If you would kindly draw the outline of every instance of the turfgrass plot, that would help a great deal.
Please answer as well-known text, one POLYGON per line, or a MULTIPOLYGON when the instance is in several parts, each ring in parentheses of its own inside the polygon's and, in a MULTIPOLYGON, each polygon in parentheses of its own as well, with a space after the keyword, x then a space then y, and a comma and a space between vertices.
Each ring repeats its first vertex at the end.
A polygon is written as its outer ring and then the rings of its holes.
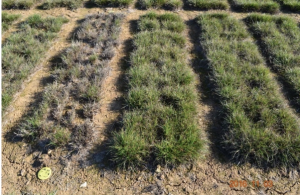
POLYGON ((216 9, 220 9, 222 10, 227 9, 229 8, 229 4, 228 4, 227 0, 187 0, 187 4, 192 7, 195 8, 203 10, 216 9))
POLYGON ((97 5, 101 7, 104 6, 122 7, 127 7, 134 1, 132 0, 92 0, 90 1, 97 5))
POLYGON ((300 1, 298 0, 275 0, 281 3, 283 8, 284 8, 291 11, 296 12, 300 12, 300 1))
POLYGON ((2 3, 2 9, 29 9, 34 5, 37 3, 44 1, 42 0, 3 0, 2 3))
POLYGON ((268 60, 272 65, 275 70, 281 75, 288 84, 293 92, 298 103, 298 110, 300 110, 300 30, 297 23, 290 18, 286 17, 275 17, 263 15, 254 14, 246 18, 247 23, 256 37, 259 39, 262 44, 263 50, 268 60))
POLYGON ((234 8, 235 8, 238 10, 245 12, 249 12, 254 11, 258 12, 275 13, 279 11, 279 7, 280 7, 278 3, 272 0, 230 0, 234 8))
POLYGON ((158 15, 154 13, 150 13, 141 17, 138 23, 138 27, 140 31, 134 38, 134 45, 135 49, 131 55, 130 62, 131 66, 128 72, 129 84, 130 87, 126 99, 128 109, 123 116, 123 130, 114 134, 111 149, 113 160, 117 162, 119 166, 141 166, 152 160, 161 163, 169 163, 173 164, 185 162, 196 158, 202 150, 203 142, 200 137, 200 131, 197 126, 196 119, 197 113, 196 109, 197 99, 194 76, 191 70, 188 66, 185 44, 186 40, 182 33, 185 28, 184 24, 180 17, 174 14, 168 14, 158 15))
POLYGON ((269 69, 265 65, 256 45, 251 40, 251 38, 244 25, 239 21, 225 14, 207 14, 201 15, 197 18, 201 31, 200 40, 204 50, 205 54, 209 60, 209 66, 211 70, 211 78, 214 82, 216 86, 215 92, 219 97, 220 103, 222 104, 225 117, 224 120, 224 128, 219 131, 226 131, 223 143, 238 161, 249 161, 258 164, 269 164, 274 166, 281 165, 295 165, 300 162, 300 126, 296 116, 292 114, 291 109, 284 106, 282 97, 278 91, 278 86, 275 80, 271 77, 269 69))
POLYGON ((37 64, 44 55, 51 45, 51 41, 56 38, 57 34, 60 30, 62 25, 68 21, 66 18, 59 17, 57 18, 43 18, 38 15, 33 15, 20 25, 21 26, 19 30, 8 37, 3 44, 2 51, 2 111, 4 111, 13 99, 14 94, 20 90, 23 82, 33 71, 37 64))
POLYGON ((109 63, 115 53, 114 49, 119 43, 118 39, 120 31, 120 26, 124 16, 121 14, 95 14, 87 16, 74 35, 72 46, 65 51, 53 64, 52 77, 54 80, 53 84, 48 85, 45 89, 42 96, 42 103, 34 110, 33 114, 25 118, 18 128, 16 134, 38 144, 41 150, 44 146, 53 147, 64 147, 68 146, 73 150, 80 151, 80 149, 89 147, 95 136, 94 131, 93 116, 99 111, 103 82, 108 75, 110 70, 109 63))
POLYGON ((13 22, 20 18, 21 15, 17 14, 10 14, 3 12, 2 13, 2 30, 4 31, 8 30, 9 26, 12 25, 13 22))
POLYGON ((45 0, 45 2, 40 6, 44 9, 49 9, 57 7, 65 7, 69 9, 76 9, 81 6, 82 6, 84 0, 45 0))
POLYGON ((163 8, 171 10, 173 10, 181 8, 183 4, 182 0, 138 0, 139 7, 143 9, 156 8, 163 8))

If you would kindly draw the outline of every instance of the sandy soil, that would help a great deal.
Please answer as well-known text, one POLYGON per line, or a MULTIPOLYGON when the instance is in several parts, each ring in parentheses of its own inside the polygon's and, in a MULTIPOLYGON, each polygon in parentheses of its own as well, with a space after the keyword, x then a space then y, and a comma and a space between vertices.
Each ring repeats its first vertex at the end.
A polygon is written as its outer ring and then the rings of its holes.
MULTIPOLYGON (((199 161, 193 164, 188 164, 175 168, 159 167, 149 170, 130 172, 112 170, 103 165, 105 161, 101 148, 107 139, 107 132, 114 128, 122 113, 124 104, 123 97, 126 92, 124 73, 130 50, 130 42, 133 35, 131 28, 134 23, 144 11, 132 9, 119 9, 81 8, 73 12, 65 9, 60 8, 46 11, 33 9, 26 11, 9 10, 8 12, 21 14, 23 20, 30 15, 37 13, 46 16, 56 16, 63 15, 69 18, 70 22, 63 27, 52 47, 41 61, 36 71, 24 85, 23 90, 17 95, 9 111, 4 117, 2 128, 2 194, 110 194, 210 194, 300 194, 300 184, 299 169, 280 169, 264 170, 254 167, 249 164, 239 166, 230 163, 229 159, 219 149, 216 135, 221 127, 218 124, 218 106, 211 98, 205 87, 205 72, 198 65, 201 61, 197 56, 198 49, 197 38, 192 19, 200 13, 200 11, 176 11, 185 20, 188 28, 185 33, 188 40, 187 49, 190 54, 190 63, 198 82, 199 98, 198 110, 199 126, 204 132, 203 136, 208 139, 207 151, 199 161), (102 100, 100 109, 94 120, 96 126, 100 136, 93 151, 98 150, 86 164, 84 168, 80 168, 77 162, 63 160, 67 157, 68 152, 57 149, 46 154, 32 150, 28 144, 21 142, 12 143, 4 138, 5 133, 11 130, 14 125, 22 118, 28 108, 34 104, 37 94, 43 90, 45 77, 49 76, 49 59, 58 54, 70 45, 69 36, 77 25, 77 21, 83 18, 88 13, 106 12, 123 12, 127 14, 123 24, 120 38, 121 44, 110 64, 112 70, 104 85, 106 90, 101 94, 102 100), (53 174, 50 179, 43 181, 37 179, 36 174, 43 164, 51 167, 53 174), (247 181, 247 187, 230 187, 231 181, 243 181, 247 181), (274 182, 272 187, 263 186, 266 179, 274 182), (252 187, 252 181, 259 182, 259 186, 252 187), (79 188, 86 181, 87 187, 79 188)), ((230 12, 230 14, 240 19, 244 18, 247 14, 230 12)), ((2 40, 17 29, 15 24, 9 31, 2 36, 2 40)), ((295 18, 300 22, 300 14, 286 14, 295 18)), ((163 9, 156 12, 164 13, 163 9)))

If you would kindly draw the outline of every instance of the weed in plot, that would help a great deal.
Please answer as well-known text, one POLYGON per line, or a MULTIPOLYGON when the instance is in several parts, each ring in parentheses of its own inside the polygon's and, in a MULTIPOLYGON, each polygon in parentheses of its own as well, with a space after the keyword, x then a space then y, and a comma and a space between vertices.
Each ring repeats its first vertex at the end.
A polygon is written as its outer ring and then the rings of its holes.
POLYGON ((9 14, 5 12, 2 12, 2 30, 4 31, 8 30, 9 26, 15 21, 20 18, 21 15, 19 14, 9 14))
POLYGON ((272 0, 230 0, 232 3, 233 7, 234 7, 238 10, 245 12, 250 12, 254 11, 258 12, 275 13, 279 11, 279 4, 275 2, 272 0))
POLYGON ((142 9, 157 8, 163 8, 167 9, 172 10, 180 9, 183 5, 183 4, 182 0, 138 0, 139 7, 142 9))
POLYGON ((285 107, 282 97, 278 91, 278 86, 275 80, 271 77, 270 72, 264 64, 263 60, 255 44, 252 43, 250 36, 241 22, 225 14, 205 14, 199 16, 197 19, 201 29, 200 39, 206 55, 209 60, 209 65, 211 69, 211 78, 214 82, 216 86, 215 92, 219 96, 225 116, 224 121, 224 126, 228 128, 225 132, 223 144, 233 155, 238 161, 248 161, 263 165, 269 164, 274 166, 283 165, 297 165, 300 161, 300 127, 296 117, 289 108, 285 107))
POLYGON ((101 6, 105 6, 120 7, 127 7, 134 1, 132 0, 92 0, 93 3, 101 7, 101 6))
POLYGON ((62 25, 68 21, 66 18, 59 17, 55 18, 43 18, 39 15, 34 15, 29 17, 26 21, 21 24, 20 30, 13 34, 5 40, 2 50, 2 111, 6 111, 5 110, 12 100, 15 93, 19 91, 25 79, 33 72, 35 67, 45 53, 49 49, 52 40, 56 37, 62 25))
POLYGON ((41 7, 44 9, 51 9, 57 7, 65 7, 72 10, 76 9, 81 6, 82 6, 83 2, 83 0, 46 0, 45 3, 43 3, 41 7))
MULTIPOLYGON (((82 151, 81 149, 89 147, 95 136, 95 128, 93 124, 93 118, 100 108, 100 104, 103 82, 110 72, 109 63, 114 54, 114 49, 119 43, 118 38, 121 28, 120 29, 121 22, 124 16, 120 14, 94 14, 86 17, 78 30, 74 33, 72 46, 65 51, 60 57, 53 62, 52 78, 55 79, 53 83, 47 86, 43 92, 42 102, 35 110, 33 114, 25 118, 20 124, 16 134, 39 145, 40 142, 46 142, 46 147, 68 147, 75 151, 82 151)), ((46 148, 39 148, 43 150, 46 148)))
POLYGON ((130 60, 131 66, 128 72, 129 84, 130 87, 127 96, 126 101, 128 109, 123 116, 123 129, 119 132, 115 132, 113 136, 113 141, 110 150, 114 161, 121 167, 139 167, 154 159, 158 163, 176 164, 181 163, 197 158, 203 146, 203 141, 200 136, 200 132, 197 126, 196 119, 196 106, 197 98, 195 84, 193 74, 187 64, 187 53, 185 47, 186 40, 181 33, 185 28, 180 17, 173 14, 168 14, 158 15, 153 12, 141 17, 138 23, 138 27, 140 31, 134 38, 134 45, 136 49, 132 52, 130 60))
POLYGON ((227 0, 187 0, 187 4, 191 7, 198 9, 204 10, 215 9, 219 9, 224 10, 229 8, 229 6, 227 0))
POLYGON ((37 3, 44 1, 42 0, 3 0, 2 3, 2 9, 29 9, 34 5, 37 3))
POLYGON ((262 44, 263 50, 268 60, 273 66, 276 70, 284 79, 288 84, 292 90, 296 99, 296 103, 298 100, 298 110, 300 110, 300 55, 300 33, 297 22, 293 21, 291 18, 285 17, 275 17, 256 14, 252 14, 246 18, 247 23, 254 34, 260 41, 262 44))

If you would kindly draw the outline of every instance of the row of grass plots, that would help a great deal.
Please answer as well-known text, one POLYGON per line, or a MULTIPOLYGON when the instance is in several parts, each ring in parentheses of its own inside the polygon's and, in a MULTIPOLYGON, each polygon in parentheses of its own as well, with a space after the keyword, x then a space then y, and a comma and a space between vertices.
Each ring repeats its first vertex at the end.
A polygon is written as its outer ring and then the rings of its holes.
POLYGON ((195 159, 199 154, 203 145, 203 141, 200 137, 200 131, 197 126, 196 119, 197 114, 196 110, 197 98, 194 75, 188 65, 187 58, 187 52, 185 46, 186 40, 182 33, 185 28, 185 26, 181 18, 174 14, 168 14, 158 15, 154 13, 150 13, 141 17, 138 23, 139 33, 134 36, 134 44, 135 50, 132 52, 130 60, 131 66, 128 71, 129 85, 129 89, 126 100, 128 109, 123 116, 123 128, 118 132, 113 135, 111 150, 113 160, 121 167, 131 166, 132 167, 145 165, 145 163, 155 161, 159 163, 175 164, 195 159))
POLYGON ((95 136, 95 128, 93 122, 93 118, 99 109, 103 83, 109 74, 110 70, 109 63, 115 53, 115 47, 120 44, 118 38, 121 30, 120 26, 124 16, 121 14, 94 14, 86 17, 79 28, 74 35, 72 46, 65 51, 61 56, 53 60, 53 66, 52 77, 55 81, 46 87, 42 96, 42 102, 33 112, 20 123, 16 134, 35 143, 43 150, 45 146, 58 147, 63 147, 67 146, 73 150, 78 151, 83 148, 89 147, 95 136))
POLYGON ((69 9, 77 9, 77 8, 82 6, 83 4, 83 0, 47 0, 40 6, 44 9, 49 9, 57 7, 65 7, 69 9))
POLYGON ((229 8, 229 4, 228 4, 227 0, 195 0, 187 0, 187 4, 191 7, 198 9, 204 10, 213 9, 217 9, 224 10, 229 8))
POLYGON ((241 11, 245 12, 254 11, 259 12, 274 13, 279 12, 279 9, 280 5, 276 2, 272 0, 230 0, 234 8, 241 11))
POLYGON ((205 54, 209 60, 209 66, 211 70, 211 78, 214 82, 216 86, 215 91, 218 96, 224 112, 224 128, 225 133, 223 143, 238 161, 249 161, 257 164, 280 165, 288 165, 300 163, 300 126, 296 116, 292 112, 290 108, 286 107, 283 103, 284 101, 278 90, 279 86, 264 63, 263 59, 259 52, 257 47, 253 42, 243 23, 225 14, 206 14, 198 17, 197 20, 201 30, 200 41, 204 49, 205 54))
POLYGON ((19 19, 21 15, 19 14, 11 14, 4 12, 2 12, 2 31, 5 31, 9 29, 10 25, 12 25, 15 21, 19 19))
POLYGON ((47 18, 43 18, 39 15, 33 15, 24 22, 20 24, 19 30, 8 37, 3 44, 2 51, 2 111, 6 111, 5 110, 12 100, 15 93, 19 91, 25 79, 33 72, 35 67, 38 66, 38 63, 43 56, 50 47, 53 39, 55 39, 63 24, 69 21, 66 18, 60 17, 55 18, 51 17, 47 18))
MULTIPOLYGON (((246 18, 247 23, 254 34, 260 41, 262 47, 267 59, 272 66, 280 76, 282 76, 294 95, 298 104, 298 109, 300 112, 300 30, 297 23, 290 18, 286 17, 279 17, 255 14, 250 16, 246 18)), ((293 99, 294 97, 289 98, 293 99)))
POLYGON ((38 3, 42 2, 44 0, 3 0, 2 3, 2 9, 30 9, 30 8, 38 3))
POLYGON ((276 0, 281 3, 283 8, 294 12, 300 12, 300 1, 298 0, 276 0))

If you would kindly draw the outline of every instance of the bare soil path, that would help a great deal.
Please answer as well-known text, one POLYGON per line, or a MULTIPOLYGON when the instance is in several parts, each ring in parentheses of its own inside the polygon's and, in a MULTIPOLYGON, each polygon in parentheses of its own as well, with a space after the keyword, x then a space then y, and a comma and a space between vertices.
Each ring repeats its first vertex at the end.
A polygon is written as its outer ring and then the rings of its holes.
MULTIPOLYGON (((300 184, 299 169, 288 170, 284 169, 262 170, 248 164, 239 166, 232 164, 218 152, 218 142, 214 140, 220 127, 216 126, 218 119, 218 106, 209 95, 205 89, 206 81, 205 75, 207 74, 201 64, 201 59, 197 59, 199 47, 197 43, 197 32, 194 32, 195 27, 192 20, 203 11, 178 11, 177 13, 186 21, 187 27, 186 36, 188 40, 187 48, 190 53, 190 63, 197 77, 200 99, 198 107, 199 115, 199 126, 205 132, 203 136, 207 137, 210 141, 205 159, 200 159, 197 163, 184 165, 173 169, 163 167, 158 171, 154 170, 131 172, 116 172, 102 168, 97 165, 80 168, 74 163, 63 163, 60 157, 64 157, 65 151, 55 150, 50 154, 32 153, 28 152, 29 145, 21 142, 11 143, 2 137, 2 194, 81 194, 175 194, 286 194, 300 194, 300 184), (43 181, 37 180, 36 173, 40 167, 35 163, 37 158, 47 160, 54 173, 50 179, 43 181), (247 180, 248 187, 229 188, 230 180, 247 180), (273 187, 268 188, 263 185, 265 180, 273 180, 273 187), (260 187, 252 187, 252 181, 259 181, 260 187), (80 188, 80 184, 87 182, 87 188, 80 188)), ((27 11, 9 10, 10 13, 20 13, 23 20, 30 15, 37 13, 46 16, 56 16, 63 15, 69 18, 70 22, 63 27, 51 49, 47 52, 47 56, 41 62, 39 68, 24 85, 24 89, 18 94, 2 124, 2 134, 8 131, 24 114, 34 100, 36 95, 43 90, 43 80, 49 76, 49 60, 71 44, 68 38, 76 26, 78 20, 82 19, 87 14, 101 12, 105 12, 105 9, 95 8, 88 9, 80 8, 73 12, 62 8, 44 11, 32 9, 27 11)), ((123 12, 127 14, 122 26, 120 38, 121 43, 111 63, 111 72, 104 84, 105 91, 101 94, 102 98, 101 108, 94 119, 95 124, 100 134, 97 144, 102 144, 106 139, 106 132, 113 128, 123 110, 124 82, 125 71, 123 67, 128 59, 130 44, 133 34, 131 30, 133 21, 138 19, 145 11, 131 9, 110 9, 109 12, 123 12)), ((244 18, 247 14, 224 11, 240 19, 244 18)), ((296 19, 300 22, 300 14, 288 14, 296 19)), ((14 31, 13 27, 10 31, 4 34, 3 39, 14 31)), ((164 13, 164 10, 155 10, 159 13, 164 13)))

